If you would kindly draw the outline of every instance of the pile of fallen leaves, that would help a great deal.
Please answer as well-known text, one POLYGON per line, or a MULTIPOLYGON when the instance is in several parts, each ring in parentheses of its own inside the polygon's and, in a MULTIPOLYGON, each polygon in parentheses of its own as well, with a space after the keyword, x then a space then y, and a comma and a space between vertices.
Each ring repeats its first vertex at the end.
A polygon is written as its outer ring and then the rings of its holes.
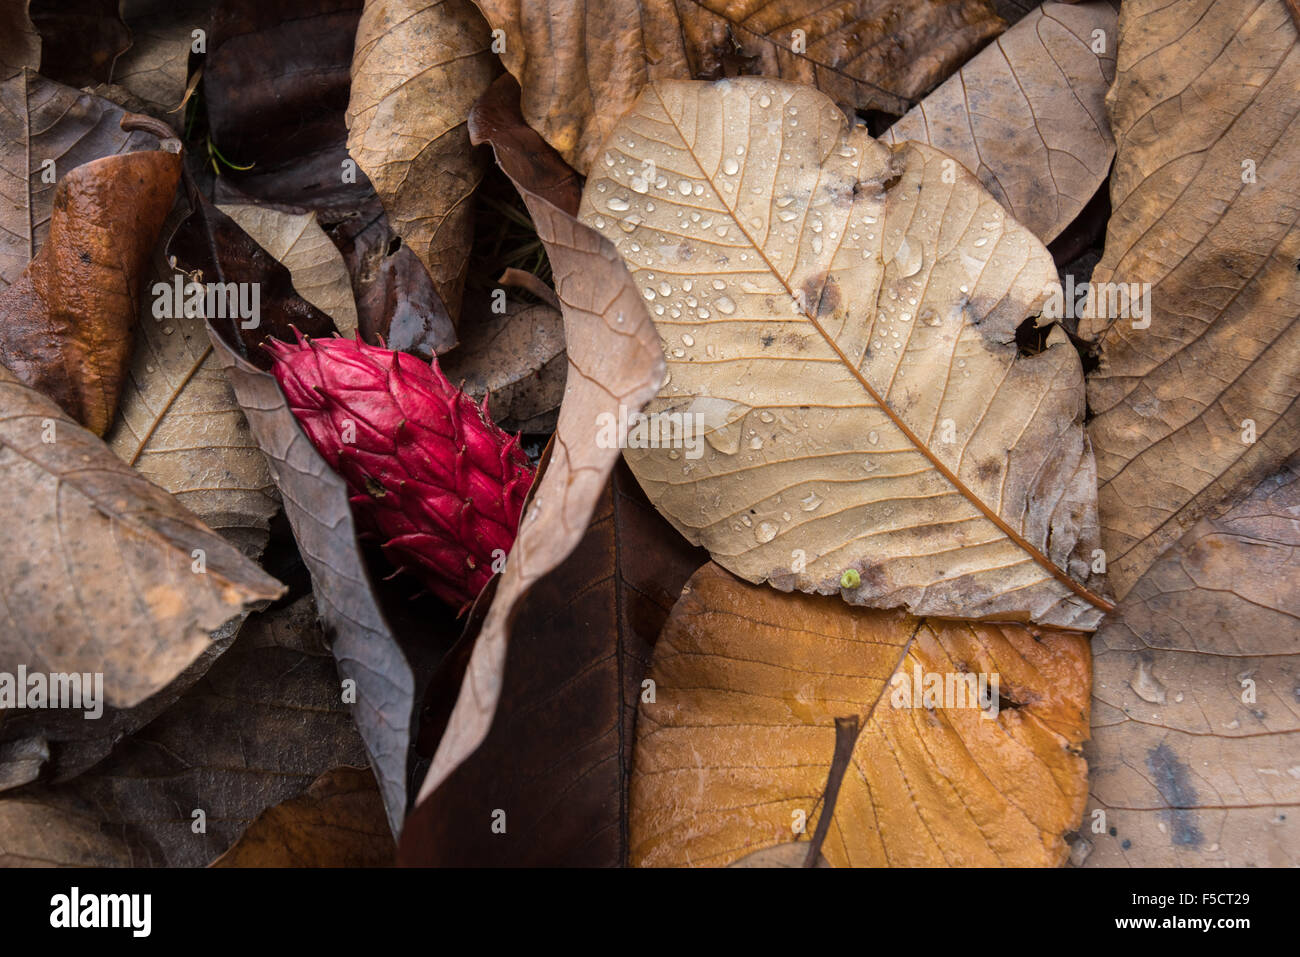
POLYGON ((0 514, 8 539, 0 561, 0 863, 195 865, 1279 865, 1299 862, 1300 720, 1300 13, 1291 0, 913 0, 731 4, 715 0, 133 0, 103 4, 0 0, 0 514), (320 371, 287 401, 274 359, 337 334, 367 344, 316 352, 366 358, 367 391, 320 371), (30 696, 26 675, 77 675, 101 697, 56 709, 30 696), (424 591, 410 554, 455 573, 424 591), (443 444, 400 445, 422 429, 443 444))

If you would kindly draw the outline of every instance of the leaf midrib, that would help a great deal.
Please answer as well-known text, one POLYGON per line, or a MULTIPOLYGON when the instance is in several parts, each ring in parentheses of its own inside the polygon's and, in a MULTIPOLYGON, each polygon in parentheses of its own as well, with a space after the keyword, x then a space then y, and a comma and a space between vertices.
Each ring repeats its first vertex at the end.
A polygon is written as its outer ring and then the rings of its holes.
MULTIPOLYGON (((921 452, 936 470, 1006 536, 1056 579, 1077 595, 1104 612, 1114 612, 1114 605, 1074 580, 1020 534, 957 477, 910 428, 881 396, 815 317, 801 310, 803 317, 809 321, 874 402, 917 450, 921 452)), ((695 153, 685 134, 660 94, 657 84, 652 83, 650 87, 683 147, 703 179, 711 188, 729 217, 773 276, 794 300, 795 292, 767 256, 764 250, 731 208, 695 153)), ((817 297, 820 302, 830 277, 828 269, 817 297)))

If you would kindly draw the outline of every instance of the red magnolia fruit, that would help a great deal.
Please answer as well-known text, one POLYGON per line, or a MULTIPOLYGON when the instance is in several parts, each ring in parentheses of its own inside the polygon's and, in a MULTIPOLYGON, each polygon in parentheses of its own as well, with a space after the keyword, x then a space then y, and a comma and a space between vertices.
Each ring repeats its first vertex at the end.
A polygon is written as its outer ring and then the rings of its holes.
POLYGON ((430 365, 412 355, 341 338, 299 339, 295 345, 272 340, 267 346, 275 359, 273 370, 299 423, 323 458, 347 481, 354 513, 362 530, 376 534, 393 566, 415 575, 434 595, 464 609, 492 577, 494 558, 505 555, 513 543, 522 507, 534 474, 517 440, 493 424, 487 412, 447 380, 435 361, 430 365))

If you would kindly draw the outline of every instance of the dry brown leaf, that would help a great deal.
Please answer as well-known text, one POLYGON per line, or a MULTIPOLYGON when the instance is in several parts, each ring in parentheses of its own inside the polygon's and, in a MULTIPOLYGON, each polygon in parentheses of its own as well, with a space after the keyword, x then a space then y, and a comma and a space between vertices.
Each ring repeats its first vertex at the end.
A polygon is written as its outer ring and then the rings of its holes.
MULTIPOLYGON (((143 302, 130 369, 124 382, 117 418, 104 440, 125 463, 176 497, 179 502, 250 556, 260 555, 267 541, 269 524, 280 504, 266 461, 254 439, 210 341, 204 319, 182 315, 163 319, 153 316, 153 296, 143 302)), ((176 271, 168 264, 161 241, 153 252, 146 289, 158 282, 174 284, 176 271)), ((171 221, 163 234, 171 235, 171 221)))
MULTIPOLYGON (((399 830, 407 809, 408 765, 417 678, 380 604, 358 542, 345 484, 317 452, 294 417, 275 378, 240 358, 223 331, 208 327, 216 354, 248 419, 250 431, 265 454, 284 501, 284 510, 312 579, 312 591, 342 678, 356 683, 352 712, 382 791, 394 834, 399 830)), ((284 268, 263 253, 261 262, 244 263, 241 273, 269 285, 280 285, 273 272, 284 268)), ((272 328, 308 307, 287 288, 272 328)), ((422 636, 430 644, 432 636, 425 631, 422 636)))
POLYGON ((20 663, 31 672, 103 672, 106 702, 121 707, 134 705, 168 684, 210 644, 210 632, 252 607, 277 598, 285 589, 168 495, 122 463, 100 440, 71 420, 50 401, 0 369, 0 512, 17 524, 24 547, 0 552, 0 580, 6 581, 6 629, 0 637, 0 669, 12 673, 20 663))
POLYGON ((1296 693, 1300 676, 1300 457, 1294 459, 1221 517, 1203 519, 1153 565, 1094 637, 1093 739, 1086 752, 1093 769, 1089 807, 1081 831, 1088 866, 1295 866, 1300 860, 1300 763, 1297 758, 1300 716, 1296 693))
POLYGON ((545 145, 524 125, 518 111, 518 87, 504 76, 472 111, 469 124, 475 144, 492 143, 500 166, 520 190, 550 261, 556 293, 561 302, 567 343, 568 382, 548 462, 533 491, 471 656, 461 690, 417 800, 427 797, 485 740, 493 721, 502 687, 506 648, 514 616, 526 592, 571 553, 582 539, 620 451, 597 443, 600 412, 616 413, 620 405, 637 410, 655 393, 663 374, 663 361, 646 308, 616 250, 609 242, 532 189, 545 145))
POLYGON ((245 205, 217 205, 223 212, 289 271, 295 291, 305 300, 330 317, 340 335, 351 337, 357 332, 358 318, 350 277, 341 253, 319 225, 316 212, 290 213, 263 206, 245 205))
POLYGON ((122 382, 130 363, 133 329, 140 311, 141 287, 151 253, 175 196, 181 165, 179 153, 151 150, 98 159, 69 171, 56 186, 47 242, 19 278, 0 295, 0 361, 22 381, 55 399, 63 409, 100 436, 113 422, 122 382))
POLYGON ((1020 223, 1047 244, 1072 222, 1107 178, 1115 147, 1104 108, 1104 98, 1114 76, 1117 17, 1109 0, 1095 0, 1077 5, 1049 2, 1036 9, 986 48, 886 132, 880 140, 890 145, 907 140, 926 142, 964 164, 1020 223))
POLYGON ((1107 603, 1095 594, 1095 469, 1083 429, 1084 389, 1079 357, 1060 328, 1051 330, 1041 354, 1018 355, 1016 327, 1039 311, 1057 275, 1048 251, 964 171, 928 145, 908 143, 892 151, 849 125, 830 99, 807 87, 749 78, 711 83, 672 82, 652 85, 615 131, 585 189, 581 217, 616 243, 649 305, 667 354, 668 380, 647 411, 695 416, 694 449, 629 447, 626 456, 651 499, 683 534, 740 577, 881 607, 907 606, 914 614, 1006 618, 1087 629, 1094 627, 1107 603), (861 583, 844 588, 849 569, 861 583))
POLYGON ((186 95, 189 78, 189 57, 196 38, 193 31, 207 28, 212 4, 207 0, 132 0, 123 5, 124 16, 132 35, 132 46, 114 62, 113 82, 143 100, 154 113, 179 129, 184 116, 180 108, 186 95))
POLYGON ((156 719, 119 744, 104 762, 73 780, 57 785, 38 784, 0 795, 0 866, 204 866, 220 856, 265 809, 301 794, 327 769, 365 762, 361 741, 341 697, 337 672, 308 596, 287 606, 248 618, 237 640, 198 683, 156 719), (196 828, 196 811, 203 811, 203 829, 196 828))
POLYGON ((31 20, 41 38, 41 72, 55 81, 77 87, 84 87, 111 80, 114 63, 131 45, 131 34, 121 15, 124 0, 26 0, 31 20))
POLYGON ((211 142, 230 163, 252 167, 244 170, 221 165, 210 199, 222 202, 246 202, 314 209, 327 224, 361 214, 375 197, 367 181, 348 164, 345 117, 351 85, 351 65, 363 0, 223 0, 212 5, 206 37, 206 52, 196 73, 202 77, 202 105, 208 121, 211 142))
POLYGON ((865 611, 831 599, 782 593, 741 582, 710 562, 689 581, 656 645, 651 671, 656 701, 641 704, 632 785, 631 843, 634 865, 727 865, 765 848, 795 842, 806 853, 828 803, 834 807, 820 851, 832 866, 1035 866, 1061 864, 1067 853, 1064 834, 1076 827, 1086 798, 1086 765, 1078 753, 1088 729, 1089 659, 1085 636, 1020 626, 917 619, 896 611, 865 611), (1001 705, 993 719, 977 706, 896 707, 909 697, 890 683, 896 673, 912 679, 920 675, 997 674, 1001 705), (823 799, 837 739, 836 719, 855 716, 860 728, 834 802, 823 799), (795 836, 796 812, 804 812, 804 833, 795 836))
POLYGON ((427 360, 454 347, 457 341, 456 331, 425 267, 392 230, 378 197, 373 195, 356 217, 331 227, 328 232, 342 255, 351 275, 360 335, 369 344, 382 342, 391 350, 411 352, 427 360))
POLYGON ((993 0, 995 9, 999 16, 1009 24, 1015 24, 1040 6, 1040 0, 993 0))
MULTIPOLYGON (((187 273, 197 271, 214 280, 256 283, 261 291, 261 322, 257 330, 244 330, 239 323, 217 320, 209 324, 209 338, 282 496, 286 516, 312 580, 312 590, 342 677, 356 683, 352 712, 379 781, 394 832, 399 829, 407 808, 408 760, 416 680, 411 663, 381 607, 357 539, 345 483, 320 456, 300 427, 274 377, 253 363, 269 365, 270 353, 259 345, 267 335, 292 342, 294 327, 308 335, 331 335, 332 321, 296 294, 287 269, 253 241, 230 218, 195 193, 196 207, 169 243, 168 252, 187 273)), ((422 647, 437 646, 428 618, 423 619, 422 647)))
POLYGON ((32 782, 38 779, 42 768, 50 758, 49 742, 41 736, 20 738, 0 744, 0 791, 9 790, 32 782))
MULTIPOLYGON (((10 712, 7 720, 0 724, 0 751, 12 749, 10 760, 21 762, 22 750, 38 747, 44 750, 38 774, 11 786, 40 779, 45 784, 60 784, 81 775, 107 757, 117 744, 164 713, 198 682, 230 647, 247 619, 241 615, 212 633, 210 642, 194 660, 164 688, 138 704, 126 708, 105 707, 103 715, 94 721, 86 720, 82 711, 64 709, 24 710, 10 712)), ((0 760, 0 779, 11 770, 0 760)))
POLYGON ((1107 102, 1118 147, 1105 252, 1092 277, 1093 284, 1150 284, 1148 325, 1109 303, 1080 323, 1080 335, 1100 342, 1100 368, 1088 378, 1089 434, 1096 450, 1102 535, 1112 587, 1120 598, 1185 530, 1232 493, 1253 487, 1300 446, 1300 231, 1300 122, 1300 50, 1296 28, 1281 0, 1194 0, 1172 4, 1157 0, 1128 0, 1121 10, 1118 76, 1107 102))
POLYGON ((477 400, 488 397, 491 419, 509 432, 552 432, 564 393, 567 369, 563 318, 559 310, 544 304, 526 305, 511 301, 505 313, 495 314, 486 309, 486 303, 468 304, 458 347, 439 360, 443 373, 477 400))
POLYGON ((0 81, 21 73, 25 69, 35 70, 39 68, 41 48, 40 37, 29 17, 27 0, 10 0, 0 4, 0 81))
POLYGON ((655 641, 684 583, 707 557, 677 536, 646 500, 624 464, 617 464, 578 547, 521 601, 509 644, 498 711, 486 741, 432 794, 415 809, 403 828, 398 859, 401 866, 482 866, 619 867, 627 865, 628 790, 634 743, 633 724, 655 641), (505 834, 494 830, 494 811, 506 812, 505 834))
POLYGON ((465 124, 469 109, 490 84, 497 71, 486 26, 470 0, 367 0, 358 28, 347 117, 349 153, 364 170, 382 200, 393 229, 424 263, 451 317, 459 316, 473 224, 473 211, 469 199, 482 176, 481 160, 471 150, 465 124))
POLYGON ((849 0, 834 5, 792 9, 788 3, 758 2, 741 6, 721 0, 606 0, 598 5, 565 0, 476 0, 493 28, 503 31, 502 61, 523 87, 523 116, 571 165, 586 176, 595 166, 601 144, 648 83, 730 75, 738 63, 747 71, 813 85, 850 107, 900 114, 1004 27, 987 0, 880 4, 869 0, 849 0))
POLYGON ((396 849, 373 773, 367 768, 339 767, 321 774, 303 794, 263 811, 229 850, 211 864, 215 867, 379 867, 391 865, 396 849))
POLYGON ((105 99, 67 87, 29 71, 0 83, 0 291, 15 282, 46 242, 57 179, 67 172, 93 160, 128 151, 157 148, 157 139, 143 131, 125 132, 119 125, 124 111, 105 99))
POLYGON ((546 282, 539 275, 514 267, 506 267, 497 281, 499 286, 512 286, 528 293, 554 309, 559 311, 560 304, 554 292, 546 282))

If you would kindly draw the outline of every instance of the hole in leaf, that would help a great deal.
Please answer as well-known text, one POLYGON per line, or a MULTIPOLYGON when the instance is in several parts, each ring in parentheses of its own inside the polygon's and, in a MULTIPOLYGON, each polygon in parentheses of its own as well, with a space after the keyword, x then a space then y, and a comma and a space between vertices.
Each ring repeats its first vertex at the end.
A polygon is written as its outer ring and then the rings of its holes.
POLYGON ((870 109, 857 109, 854 114, 865 123, 868 131, 873 138, 877 138, 898 120, 899 116, 885 111, 870 109))
POLYGON ((1052 328, 1051 324, 1041 327, 1036 325, 1038 316, 1029 316, 1017 328, 1015 336, 1018 352, 1021 357, 1030 357, 1041 353, 1046 347, 1046 338, 1052 328))

